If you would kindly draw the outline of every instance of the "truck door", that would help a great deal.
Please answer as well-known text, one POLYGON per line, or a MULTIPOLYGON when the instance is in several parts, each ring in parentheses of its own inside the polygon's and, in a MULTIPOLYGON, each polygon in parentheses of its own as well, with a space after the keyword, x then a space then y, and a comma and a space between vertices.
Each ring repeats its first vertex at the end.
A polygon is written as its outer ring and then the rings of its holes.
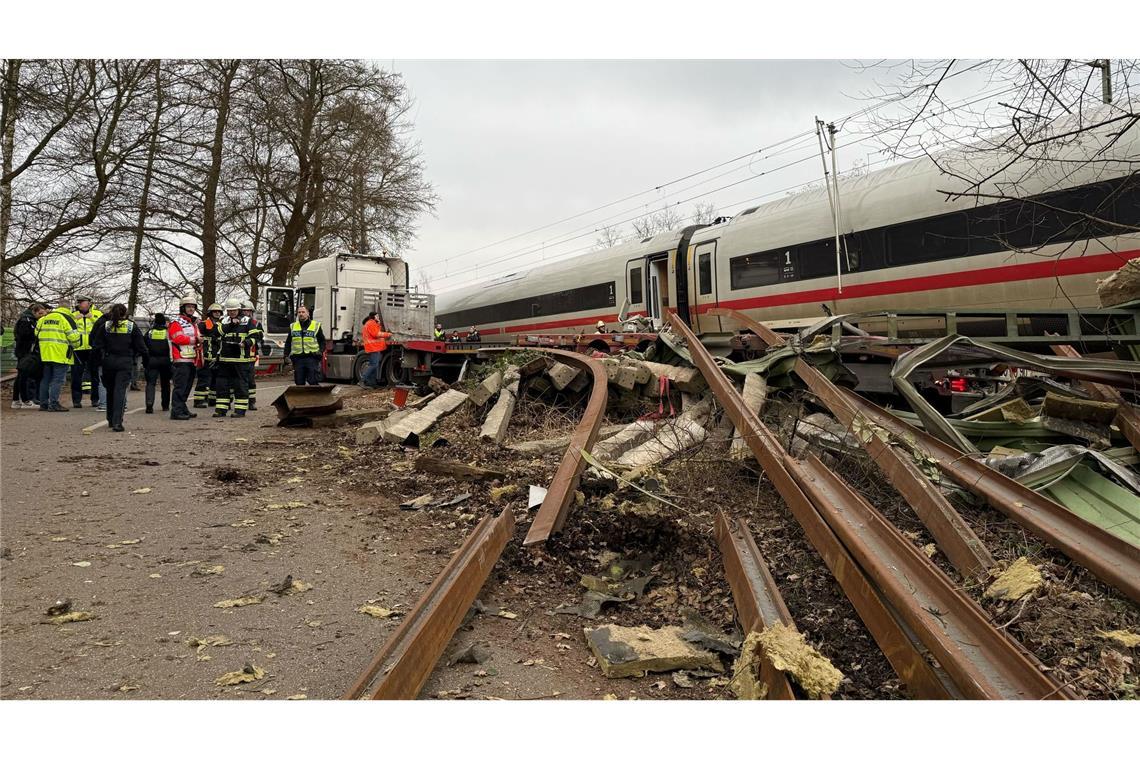
POLYGON ((716 277, 716 240, 701 243, 693 247, 690 258, 692 268, 690 279, 690 300, 694 313, 693 327, 697 334, 721 332, 721 321, 719 317, 709 315, 707 311, 718 304, 718 297, 716 277))
POLYGON ((291 288, 269 286, 265 289, 262 304, 263 311, 261 320, 265 328, 266 338, 282 342, 289 332, 291 324, 295 317, 294 292, 291 288))

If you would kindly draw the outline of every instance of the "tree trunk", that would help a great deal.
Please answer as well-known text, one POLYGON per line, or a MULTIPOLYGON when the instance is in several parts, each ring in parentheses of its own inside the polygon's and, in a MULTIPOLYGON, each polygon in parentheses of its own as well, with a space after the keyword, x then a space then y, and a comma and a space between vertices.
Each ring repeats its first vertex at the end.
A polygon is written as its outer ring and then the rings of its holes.
POLYGON ((155 60, 155 95, 156 103, 149 144, 139 207, 139 212, 132 257, 131 278, 128 300, 128 314, 134 314, 138 301, 141 264, 141 253, 146 222, 149 197, 162 110, 161 60, 155 60))
MULTIPOLYGON (((8 177, 12 171, 15 129, 17 114, 18 82, 22 60, 18 59, 9 59, 5 70, 0 108, 2 127, 0 150, 3 165, 0 169, 0 177, 8 177)), ((11 179, 7 179, 0 183, 0 261, 6 257, 8 237, 11 219, 11 206, 12 202, 11 179)))
POLYGON ((232 84, 240 66, 241 61, 233 61, 226 64, 220 73, 222 77, 218 96, 214 134, 211 146, 211 163, 204 190, 202 242, 203 276, 203 289, 202 298, 204 305, 217 301, 217 242, 218 236, 216 206, 217 202, 217 193, 221 174, 226 125, 229 117, 232 84))

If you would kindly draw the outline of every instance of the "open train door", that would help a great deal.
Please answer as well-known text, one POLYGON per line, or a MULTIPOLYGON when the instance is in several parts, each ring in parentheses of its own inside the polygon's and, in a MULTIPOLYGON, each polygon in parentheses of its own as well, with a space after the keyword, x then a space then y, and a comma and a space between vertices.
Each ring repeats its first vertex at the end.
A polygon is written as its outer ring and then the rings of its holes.
POLYGON ((689 258, 690 264, 690 302, 693 318, 692 327, 697 334, 717 333, 722 331, 720 317, 709 315, 708 310, 718 305, 718 298, 716 272, 716 254, 717 240, 700 243, 692 247, 689 258))

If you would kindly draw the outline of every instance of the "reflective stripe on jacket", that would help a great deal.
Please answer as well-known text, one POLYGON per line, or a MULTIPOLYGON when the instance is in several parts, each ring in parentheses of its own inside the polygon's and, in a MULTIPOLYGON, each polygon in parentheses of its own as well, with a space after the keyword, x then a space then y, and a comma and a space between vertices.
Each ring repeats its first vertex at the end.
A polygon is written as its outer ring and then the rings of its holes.
POLYGON ((168 336, 171 343, 171 360, 175 363, 192 363, 198 367, 202 366, 200 339, 199 331, 193 319, 180 314, 169 323, 168 336))
POLYGON ((99 309, 91 308, 86 315, 78 310, 71 311, 71 313, 81 337, 81 341, 75 350, 86 350, 91 348, 91 339, 90 334, 95 324, 103 314, 99 309))
POLYGON ((70 312, 66 307, 58 307, 43 316, 37 321, 35 332, 39 345, 40 355, 42 361, 69 365, 73 363, 73 351, 81 344, 81 337, 70 312))
POLYGON ((300 321, 296 321, 291 325, 290 336, 291 342, 290 355, 297 355, 308 354, 315 355, 320 353, 320 348, 316 336, 321 327, 320 322, 311 319, 306 329, 302 327, 300 321))
POLYGON ((218 360, 225 363, 240 363, 251 362, 256 358, 253 349, 255 341, 251 334, 253 327, 249 319, 245 317, 232 318, 227 316, 220 323, 221 338, 218 360))

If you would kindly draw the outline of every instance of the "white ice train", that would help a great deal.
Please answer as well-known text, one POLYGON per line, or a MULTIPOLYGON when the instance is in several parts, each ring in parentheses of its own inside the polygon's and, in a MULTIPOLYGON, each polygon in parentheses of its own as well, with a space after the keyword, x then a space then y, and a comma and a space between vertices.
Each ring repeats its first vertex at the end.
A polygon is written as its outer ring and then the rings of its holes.
MULTIPOLYGON (((834 220, 826 191, 822 188, 742 211, 730 219, 711 225, 694 225, 594 252, 556 261, 438 295, 437 314, 445 329, 466 329, 474 324, 487 336, 535 332, 591 332, 596 321, 614 322, 627 299, 630 315, 646 315, 658 326, 669 312, 678 312, 700 335, 733 331, 734 325, 706 312, 717 306, 739 310, 770 324, 824 316, 823 305, 837 315, 881 310, 1028 309, 1071 309, 1098 305, 1095 283, 1140 252, 1140 126, 1134 125, 1115 141, 1101 132, 1072 141, 1046 163, 1014 158, 981 188, 983 193, 1019 200, 950 199, 944 191, 962 186, 927 157, 840 182, 841 227, 846 250, 837 273, 834 220)), ((966 158, 946 155, 938 163, 954 165, 963 175, 966 158)), ((1000 154, 985 159, 1000 167, 1000 154)))

